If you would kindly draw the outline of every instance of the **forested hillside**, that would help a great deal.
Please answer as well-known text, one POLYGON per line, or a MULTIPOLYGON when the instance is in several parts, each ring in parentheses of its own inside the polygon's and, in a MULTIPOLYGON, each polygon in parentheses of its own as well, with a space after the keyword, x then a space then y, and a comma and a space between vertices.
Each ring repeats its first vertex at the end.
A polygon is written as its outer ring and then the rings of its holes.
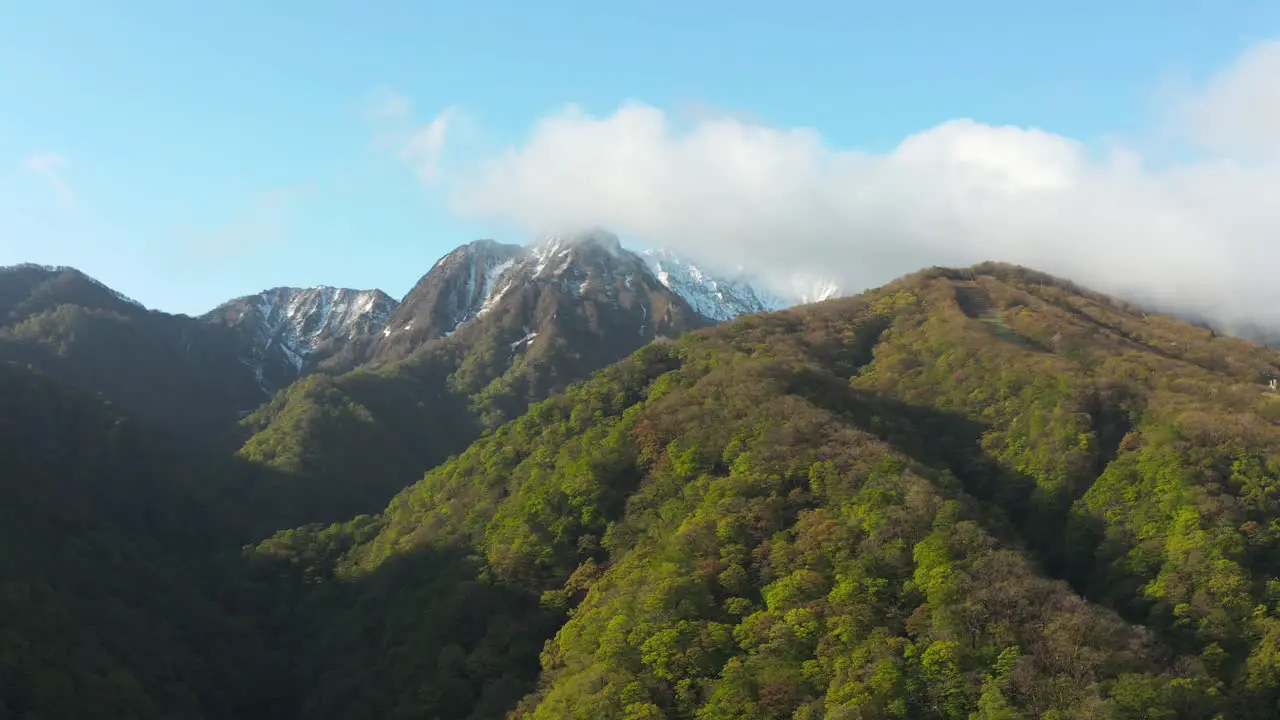
POLYGON ((259 508, 245 504, 248 489, 262 472, 129 419, 93 397, 66 389, 46 376, 0 362, 0 718, 162 718, 242 717, 251 704, 270 718, 282 671, 255 629, 252 617, 221 601, 243 573, 224 553, 236 540, 261 531, 259 508))
POLYGON ((860 297, 740 320, 648 347, 490 434, 401 493, 380 516, 277 533, 249 556, 272 602, 271 642, 306 660, 294 685, 301 717, 602 718, 1263 718, 1276 716, 1280 676, 1277 481, 1280 399, 1265 382, 1280 361, 1275 352, 1132 308, 1021 268, 985 266, 965 271, 929 270, 860 297))
POLYGON ((147 310, 74 269, 25 265, 0 268, 0 361, 33 366, 69 386, 110 401, 129 414, 203 434, 218 434, 230 429, 239 416, 261 404, 266 397, 249 370, 239 360, 235 335, 227 328, 204 324, 190 317, 147 310))
POLYGON ((542 350, 511 362, 509 334, 525 331, 517 310, 419 349, 411 358, 378 370, 304 380, 249 421, 266 425, 239 457, 225 456, 16 364, 0 367, 0 612, 0 717, 261 718, 729 719, 1274 718, 1280 711, 1280 394, 1269 387, 1280 353, 1134 308, 1023 268, 989 265, 918 273, 862 296, 756 316, 657 342, 520 413, 534 388, 579 347, 552 325, 542 350), (268 533, 267 518, 339 511, 335 496, 373 502, 363 483, 410 468, 424 439, 466 445, 468 432, 480 438, 398 494, 382 513, 268 533), (330 487, 298 485, 296 473, 313 473, 330 487))

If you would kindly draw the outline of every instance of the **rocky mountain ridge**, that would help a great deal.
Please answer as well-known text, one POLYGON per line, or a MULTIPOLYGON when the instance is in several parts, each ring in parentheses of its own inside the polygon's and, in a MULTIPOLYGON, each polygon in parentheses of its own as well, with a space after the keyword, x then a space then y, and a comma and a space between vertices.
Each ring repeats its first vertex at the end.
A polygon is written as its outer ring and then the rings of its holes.
POLYGON ((327 286, 308 288, 279 287, 226 302, 200 318, 204 322, 222 324, 237 330, 243 344, 243 359, 265 391, 271 392, 312 370, 319 357, 338 350, 346 343, 382 330, 399 303, 381 290, 357 290, 327 286))
POLYGON ((725 279, 666 251, 634 251, 623 246, 616 234, 600 231, 548 236, 526 246, 479 240, 460 246, 439 260, 405 297, 378 336, 370 339, 346 360, 345 368, 369 361, 380 363, 405 356, 426 342, 451 335, 464 324, 481 317, 500 304, 509 293, 527 283, 553 285, 570 297, 586 297, 594 290, 605 292, 604 301, 617 305, 622 294, 629 295, 638 284, 658 284, 675 295, 710 324, 746 314, 769 311, 795 304, 755 289, 747 278, 725 279))
POLYGON ((650 249, 640 252, 659 281, 685 299, 698 313, 718 322, 728 321, 740 315, 779 310, 795 304, 755 286, 748 278, 731 279, 707 272, 701 267, 682 258, 672 251, 664 249, 650 249))
MULTIPOLYGON (((497 377, 522 356, 556 365, 569 376, 578 376, 629 353, 632 345, 778 305, 740 280, 725 281, 670 254, 628 251, 612 233, 596 231, 544 238, 525 247, 478 239, 445 254, 400 302, 381 291, 322 286, 307 288, 277 287, 233 299, 198 317, 154 311, 74 268, 25 264, 0 269, 0 346, 4 356, 45 369, 81 388, 166 423, 184 420, 184 388, 200 387, 208 421, 220 425, 246 414, 295 381, 317 370, 336 375, 360 367, 375 367, 405 359, 426 344, 449 338, 465 327, 481 323, 463 342, 508 346, 506 357, 474 377, 497 377)), ((528 390, 538 397, 554 383, 528 390)))
POLYGON ((620 278, 622 288, 631 288, 642 278, 652 279, 679 297, 708 322, 722 322, 744 314, 776 310, 797 304, 756 288, 748 277, 724 278, 665 250, 634 251, 624 247, 616 235, 600 231, 549 236, 524 246, 483 239, 461 245, 440 258, 399 302, 379 290, 356 290, 323 286, 308 288, 281 287, 230 300, 199 319, 235 328, 242 339, 244 362, 269 394, 317 368, 341 372, 370 362, 381 363, 404 357, 426 342, 452 335, 460 326, 487 313, 524 282, 557 282, 570 297, 580 297, 593 286, 607 291, 609 303, 619 301, 612 289, 620 278))

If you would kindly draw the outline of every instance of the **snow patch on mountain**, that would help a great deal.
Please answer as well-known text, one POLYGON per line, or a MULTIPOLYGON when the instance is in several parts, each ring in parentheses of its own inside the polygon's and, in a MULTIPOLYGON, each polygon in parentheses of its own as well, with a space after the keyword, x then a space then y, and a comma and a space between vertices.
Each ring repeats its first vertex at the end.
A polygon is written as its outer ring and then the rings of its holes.
POLYGON ((396 301, 378 290, 358 290, 320 286, 311 288, 280 287, 230 301, 204 316, 204 321, 222 323, 242 330, 246 339, 246 364, 253 368, 261 383, 264 377, 264 366, 278 356, 292 368, 295 376, 303 373, 311 356, 320 345, 331 342, 344 342, 385 329, 386 321, 397 306, 396 301))
POLYGON ((613 300, 612 284, 603 280, 619 266, 612 259, 621 259, 623 267, 635 264, 635 257, 622 250, 617 238, 607 233, 596 232, 577 235, 559 235, 549 236, 523 248, 513 257, 493 268, 487 286, 489 290, 472 316, 479 317, 493 309, 510 290, 525 282, 538 281, 562 282, 566 291, 580 297, 590 288, 593 279, 599 280, 606 294, 613 300), (604 250, 605 262, 599 262, 599 253, 591 250, 604 250), (592 258, 598 262, 590 263, 592 258))
POLYGON ((522 345, 527 343, 531 345, 533 340, 538 335, 537 331, 528 331, 523 337, 516 341, 509 344, 513 351, 517 349, 522 345))
POLYGON ((713 320, 725 321, 742 314, 777 311, 798 305, 820 302, 844 295, 841 287, 829 279, 806 277, 792 277, 784 292, 774 292, 758 279, 748 276, 740 270, 730 273, 692 262, 667 249, 648 249, 641 251, 658 280, 685 299, 694 309, 713 320))
POLYGON ((730 278, 714 274, 666 249, 648 249, 640 252, 658 281, 684 299, 696 311, 712 320, 724 322, 740 315, 779 310, 794 304, 758 288, 746 277, 730 278))
MULTIPOLYGON (((649 294, 659 286, 685 300, 693 311, 716 323, 744 314, 774 311, 812 299, 823 299, 837 291, 828 285, 796 297, 781 297, 767 291, 743 274, 719 274, 666 250, 635 251, 624 247, 617 236, 603 229, 584 232, 543 236, 523 248, 482 239, 461 246, 437 261, 381 332, 384 340, 408 329, 412 317, 430 318, 432 330, 418 342, 452 335, 459 327, 496 309, 513 293, 532 284, 555 287, 567 297, 586 298, 639 310, 643 315, 639 331, 642 336, 653 323, 667 322, 661 317, 650 317, 649 294)), ((517 344, 527 346, 532 337, 517 344)))
POLYGON ((549 263, 556 257, 564 254, 567 249, 560 237, 552 237, 533 246, 528 252, 530 260, 535 264, 532 274, 534 278, 541 277, 549 263))
POLYGON ((486 270, 485 277, 484 292, 475 298, 481 303, 469 311, 455 326, 472 317, 477 317, 486 313, 494 307, 515 283, 511 280, 506 281, 504 285, 498 287, 499 282, 516 261, 515 256, 503 260, 486 270))
POLYGON ((487 299, 493 292, 496 281, 514 264, 516 258, 508 258, 486 269, 481 296, 487 299))
POLYGON ((838 288, 828 282, 794 296, 786 297, 769 292, 741 273, 734 275, 716 273, 664 249, 634 251, 624 248, 616 235, 601 229, 582 233, 545 236, 520 250, 516 255, 485 269, 484 292, 470 294, 476 304, 459 312, 458 324, 486 314, 499 304, 508 292, 526 282, 560 282, 567 293, 579 298, 599 289, 610 301, 617 302, 619 291, 634 291, 638 277, 647 277, 658 282, 683 299, 698 313, 714 321, 725 321, 740 315, 778 310, 800 303, 821 300, 838 294, 838 288))
POLYGON ((429 281, 433 273, 456 277, 461 273, 462 283, 445 292, 444 300, 445 318, 436 320, 440 324, 439 333, 446 336, 463 323, 486 312, 493 304, 494 298, 506 290, 508 286, 498 287, 501 279, 520 254, 521 248, 488 240, 478 240, 459 247, 435 265, 424 281, 429 281))
POLYGON ((829 280, 819 280, 806 283, 807 289, 799 295, 799 304, 815 303, 820 302, 841 296, 842 291, 839 285, 833 281, 829 280))

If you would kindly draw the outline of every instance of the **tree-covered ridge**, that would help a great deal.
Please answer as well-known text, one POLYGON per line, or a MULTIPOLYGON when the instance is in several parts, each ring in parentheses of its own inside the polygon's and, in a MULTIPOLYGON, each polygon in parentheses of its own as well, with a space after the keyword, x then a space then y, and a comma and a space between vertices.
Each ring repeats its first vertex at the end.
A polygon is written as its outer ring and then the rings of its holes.
POLYGON ((380 506, 408 480, 479 436, 480 431, 465 401, 447 386, 450 353, 442 348, 440 354, 421 354, 415 362, 375 372, 358 370, 336 378, 322 374, 312 375, 292 385, 242 422, 250 435, 238 455, 280 472, 281 491, 294 498, 289 515, 298 523, 336 518, 380 506))
POLYGON ((284 532, 258 546, 251 557, 292 609, 272 630, 314 661, 301 671, 297 686, 304 717, 347 716, 593 718, 1264 718, 1275 714, 1280 667, 1274 492, 1280 440, 1274 396, 1264 380, 1280 363, 1277 353, 1125 306, 1045 276, 1002 266, 922 272, 860 297, 756 317, 653 345, 497 429, 396 497, 383 514, 341 525, 284 532))
POLYGON ((66 267, 49 267, 29 264, 10 266, 0 266, 0 325, 9 325, 67 304, 126 315, 145 313, 143 308, 75 269, 66 267))
POLYGON ((238 361, 234 336, 225 328, 211 327, 189 317, 148 311, 74 269, 20 266, 0 268, 0 361, 30 365, 74 388, 107 399, 131 415, 207 434, 222 433, 232 428, 241 413, 260 404, 264 398, 250 371, 238 361))

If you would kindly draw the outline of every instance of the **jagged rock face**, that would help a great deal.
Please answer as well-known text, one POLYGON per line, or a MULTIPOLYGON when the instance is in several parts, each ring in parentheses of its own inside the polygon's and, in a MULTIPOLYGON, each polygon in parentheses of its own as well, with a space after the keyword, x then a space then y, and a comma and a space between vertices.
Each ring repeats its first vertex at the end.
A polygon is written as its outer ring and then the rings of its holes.
POLYGON ((450 334, 461 324, 475 317, 492 292, 495 282, 513 263, 523 250, 520 246, 499 243, 489 240, 478 240, 459 247, 439 260, 405 297, 373 339, 367 354, 368 359, 386 359, 405 356, 425 342, 450 334))
POLYGON ((665 249, 646 250, 642 254, 655 276, 661 283, 686 300, 695 311, 716 322, 724 322, 741 315, 779 310, 793 304, 757 288, 746 278, 729 279, 717 276, 665 249))
POLYGON ((636 346, 659 336, 671 337, 710 322, 670 288, 660 282, 642 257, 622 248, 617 238, 605 232, 552 237, 524 248, 482 241, 463 246, 441 260, 416 286, 387 325, 369 357, 379 364, 406 357, 425 342, 459 333, 467 343, 498 329, 505 341, 539 356, 532 348, 550 347, 557 342, 582 343, 574 352, 592 358, 598 354, 615 359, 621 345, 636 346))
MULTIPOLYGON (((748 278, 724 279, 667 251, 631 252, 607 231, 549 237, 525 247, 483 239, 461 246, 440 259, 400 303, 378 290, 362 291, 321 286, 307 289, 280 287, 235 299, 198 318, 155 313, 73 268, 28 265, 0 268, 0 328, 68 306, 131 320, 173 344, 183 363, 211 364, 235 387, 241 413, 306 374, 318 370, 336 374, 365 365, 379 366, 411 356, 422 346, 462 332, 464 343, 506 347, 477 378, 500 374, 520 357, 552 364, 558 377, 579 376, 613 361, 646 342, 749 313, 773 310, 793 304, 756 289, 748 278)), ((9 353, 26 358, 31 349, 9 353)), ((529 396, 544 394, 535 387, 529 396)))
POLYGON ((470 363, 463 362, 455 376, 465 393, 484 395, 486 378, 495 378, 492 387, 504 389, 506 400, 489 408, 500 418, 512 418, 531 402, 545 397, 657 339, 671 338, 713 323, 693 310, 685 300, 658 281, 641 257, 620 247, 616 237, 603 233, 550 237, 528 248, 496 281, 492 293, 478 311, 476 319, 460 326, 449 341, 468 348, 470 363))
POLYGON ((496 280, 492 292, 475 315, 498 325, 537 334, 536 342, 531 336, 527 343, 550 347, 558 338, 573 344, 576 354, 622 356, 621 345, 637 347, 658 337, 672 337, 710 322, 667 286, 659 282, 641 257, 622 248, 615 237, 604 232, 580 235, 552 237, 530 247, 496 280))
POLYGON ((356 290, 322 286, 313 288, 276 288, 227 302, 201 318, 206 322, 228 326, 237 330, 241 338, 243 362, 252 369, 262 387, 270 393, 313 369, 319 360, 338 351, 347 344, 381 331, 397 306, 396 301, 379 290, 356 290))
POLYGON ((585 313, 585 329, 596 333, 607 315, 610 322, 630 326, 631 337, 657 337, 678 334, 678 329, 725 321, 742 314, 764 312, 785 308, 803 299, 786 300, 756 288, 748 277, 725 279, 664 250, 636 252, 623 248, 616 236, 603 230, 550 237, 525 247, 481 239, 459 247, 440 259, 407 295, 378 332, 349 342, 325 356, 317 366, 329 372, 341 372, 369 363, 381 366, 410 356, 425 344, 449 336, 493 313, 503 316, 520 315, 515 327, 539 334, 543 314, 554 314, 551 301, 532 300, 549 292, 567 301, 570 315, 585 313), (548 303, 542 310, 530 310, 531 304, 548 303))
POLYGON ((843 289, 833 281, 819 278, 793 279, 788 288, 780 292, 771 291, 757 279, 741 273, 730 274, 695 263, 666 248, 641 252, 651 268, 661 282, 686 299, 696 311, 718 322, 725 322, 741 315, 782 310, 795 306, 826 301, 844 295, 843 289))

